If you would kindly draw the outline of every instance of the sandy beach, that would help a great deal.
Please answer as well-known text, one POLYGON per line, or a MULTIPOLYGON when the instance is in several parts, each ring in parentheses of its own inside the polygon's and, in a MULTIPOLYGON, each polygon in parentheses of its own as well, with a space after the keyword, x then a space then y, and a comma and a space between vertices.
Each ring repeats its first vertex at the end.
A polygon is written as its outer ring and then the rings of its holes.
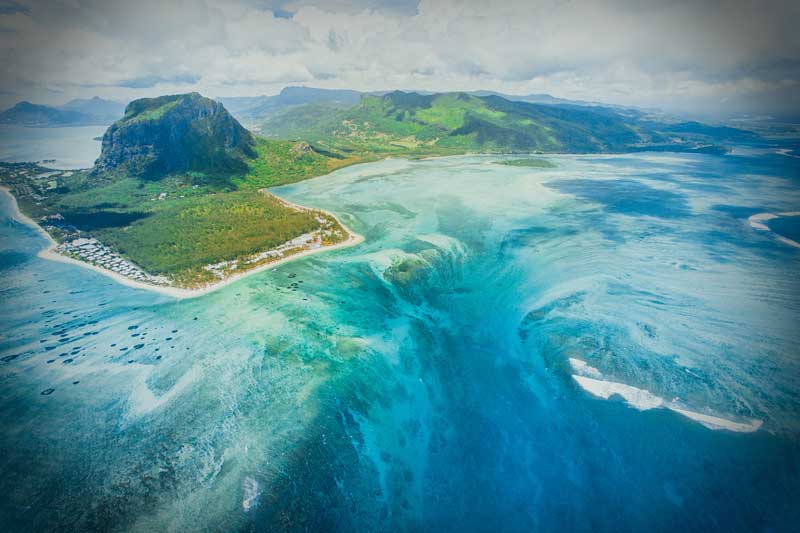
POLYGON ((57 245, 56 241, 39 225, 20 211, 17 200, 8 188, 0 185, 0 192, 5 195, 7 195, 10 200, 12 209, 11 212, 11 218, 23 224, 33 228, 45 238, 53 245, 57 245))
MULTIPOLYGON (((48 246, 37 254, 40 258, 70 264, 89 269, 104 275, 123 285, 133 288, 151 291, 179 299, 195 298, 207 294, 234 283, 248 276, 279 266, 288 262, 319 253, 350 247, 363 242, 364 238, 350 229, 337 218, 334 214, 324 210, 301 206, 275 196, 284 205, 303 211, 318 211, 335 219, 348 234, 348 239, 336 244, 302 251, 233 275, 214 283, 205 286, 192 289, 154 285, 133 280, 110 270, 75 259, 61 254, 56 251, 58 244, 41 226, 21 212, 16 199, 7 187, 0 187, 0 191, 10 198, 12 208, 11 217, 17 221, 33 228, 48 240, 48 246)), ((267 194, 273 194, 263 190, 267 194)))

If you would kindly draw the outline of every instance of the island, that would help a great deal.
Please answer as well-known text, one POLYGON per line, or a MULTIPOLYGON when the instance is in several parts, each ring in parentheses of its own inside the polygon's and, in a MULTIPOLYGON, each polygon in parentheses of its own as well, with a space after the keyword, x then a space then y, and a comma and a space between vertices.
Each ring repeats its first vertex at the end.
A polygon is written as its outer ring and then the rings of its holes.
POLYGON ((133 100, 102 137, 102 151, 93 168, 77 171, 54 170, 35 163, 0 163, 0 184, 15 197, 24 220, 41 228, 52 244, 41 256, 93 268, 124 283, 182 297, 200 295, 246 275, 297 257, 356 244, 362 239, 331 213, 293 204, 271 194, 269 188, 320 176, 349 165, 395 156, 416 158, 474 153, 508 156, 496 162, 535 172, 554 167, 554 163, 534 155, 549 153, 617 153, 649 150, 697 153, 724 153, 726 149, 714 141, 749 134, 739 130, 655 122, 642 113, 597 107, 539 104, 464 93, 421 94, 396 91, 381 95, 369 95, 337 94, 335 103, 326 92, 306 94, 300 103, 294 98, 283 112, 270 114, 254 133, 241 125, 220 102, 192 93, 133 100))

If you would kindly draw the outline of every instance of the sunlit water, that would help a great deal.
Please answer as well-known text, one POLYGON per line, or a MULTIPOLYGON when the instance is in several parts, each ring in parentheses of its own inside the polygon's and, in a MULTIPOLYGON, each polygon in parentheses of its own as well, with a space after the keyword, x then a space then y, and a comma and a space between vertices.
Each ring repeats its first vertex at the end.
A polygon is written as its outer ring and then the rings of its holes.
POLYGON ((9 218, 3 198, 0 366, 0 521, 13 530, 241 530, 668 531, 793 530, 800 519, 800 327, 800 252, 747 225, 754 213, 800 211, 799 166, 793 159, 774 154, 717 157, 661 154, 632 156, 555 156, 556 169, 526 169, 495 164, 497 156, 454 157, 423 161, 390 160, 356 167, 275 191, 291 201, 332 210, 367 239, 361 246, 300 260, 246 279, 203 298, 179 301, 127 288, 91 271, 36 258, 44 239, 9 218), (713 429, 672 410, 593 396, 577 383, 569 358, 584 360, 603 380, 634 387, 687 410, 735 422, 758 421, 764 425, 750 433, 713 429))

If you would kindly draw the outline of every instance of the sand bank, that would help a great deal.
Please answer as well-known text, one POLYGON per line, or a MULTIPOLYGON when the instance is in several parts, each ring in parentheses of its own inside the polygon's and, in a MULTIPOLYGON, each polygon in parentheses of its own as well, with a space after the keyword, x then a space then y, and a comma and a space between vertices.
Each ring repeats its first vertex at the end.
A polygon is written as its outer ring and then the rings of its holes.
POLYGON ((749 217, 748 220, 750 226, 755 229, 771 233, 777 240, 795 248, 800 248, 800 244, 796 241, 783 236, 771 230, 765 222, 776 218, 800 216, 800 212, 783 212, 779 213, 760 213, 749 217))
POLYGON ((617 397, 625 401, 627 405, 641 411, 662 408, 668 409, 696 422, 711 430, 724 430, 747 433, 756 431, 762 426, 762 421, 754 419, 740 422, 691 410, 680 404, 675 400, 667 401, 649 391, 622 383, 602 379, 602 372, 579 359, 571 358, 569 362, 573 372, 572 377, 585 391, 596 397, 607 400, 617 397))

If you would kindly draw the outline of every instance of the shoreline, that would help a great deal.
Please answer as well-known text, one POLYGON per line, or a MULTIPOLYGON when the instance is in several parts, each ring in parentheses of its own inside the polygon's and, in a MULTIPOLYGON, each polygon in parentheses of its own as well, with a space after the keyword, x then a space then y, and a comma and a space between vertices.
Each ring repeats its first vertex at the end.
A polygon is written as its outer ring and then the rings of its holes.
POLYGON ((306 211, 318 211, 331 217, 348 233, 348 239, 335 244, 302 251, 230 276, 215 283, 192 289, 176 287, 154 285, 137 281, 102 267, 63 255, 54 250, 59 244, 48 232, 32 219, 20 211, 16 197, 6 186, 0 186, 0 191, 9 197, 11 202, 11 218, 35 230, 48 241, 48 246, 38 252, 37 256, 46 260, 70 264, 91 270, 108 277, 116 282, 131 288, 146 290, 172 297, 179 300, 199 297, 215 291, 251 275, 276 267, 294 260, 310 256, 315 254, 354 246, 364 241, 364 237, 350 229, 334 214, 325 210, 301 206, 279 197, 268 191, 261 191, 272 195, 282 203, 295 209, 306 211))
POLYGON ((23 213, 19 208, 18 201, 9 188, 3 185, 0 185, 0 193, 7 195, 10 200, 11 206, 11 219, 32 228, 49 242, 49 246, 57 246, 58 244, 47 231, 32 219, 23 213))

